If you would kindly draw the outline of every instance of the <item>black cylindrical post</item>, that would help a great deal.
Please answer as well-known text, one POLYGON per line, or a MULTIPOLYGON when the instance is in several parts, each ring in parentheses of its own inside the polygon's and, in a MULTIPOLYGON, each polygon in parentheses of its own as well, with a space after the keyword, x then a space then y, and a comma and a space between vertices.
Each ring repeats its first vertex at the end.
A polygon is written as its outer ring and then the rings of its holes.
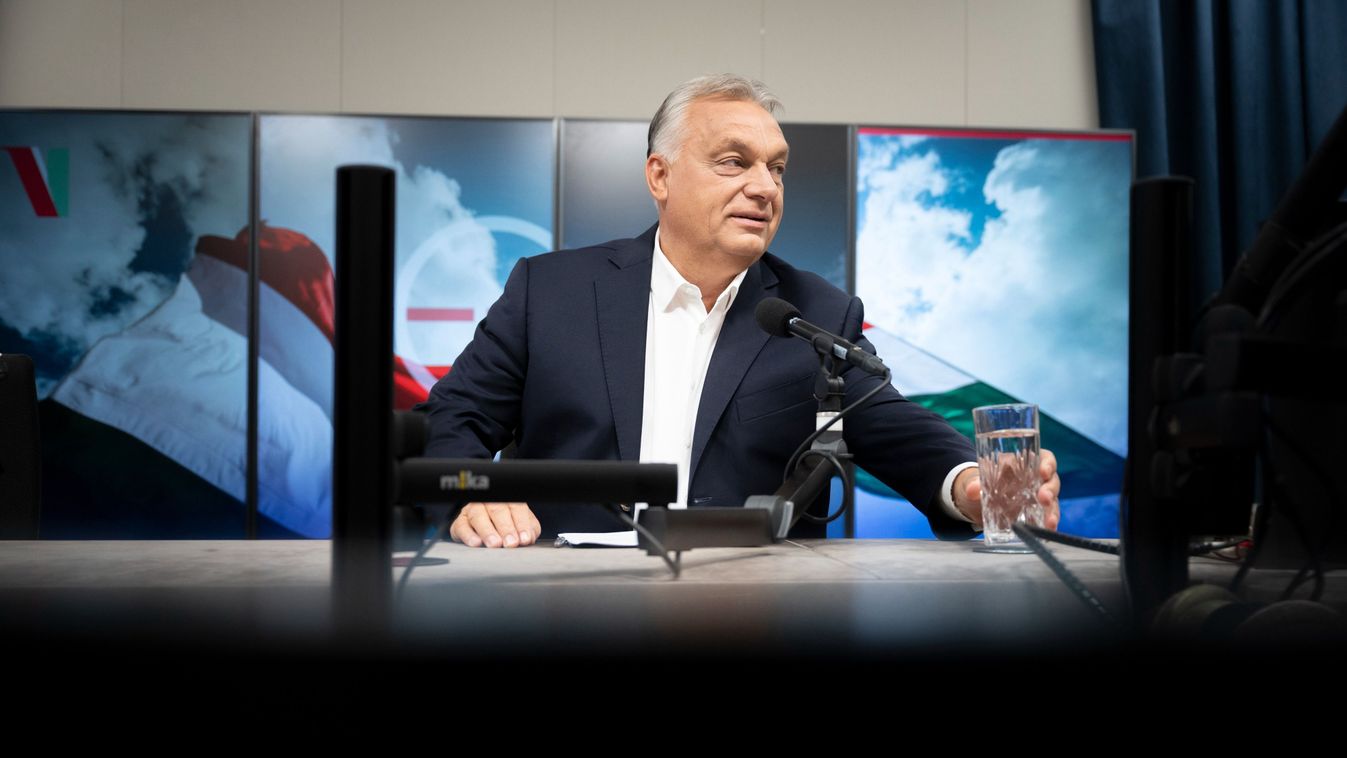
POLYGON ((1153 373, 1157 358, 1186 350, 1193 315, 1190 274, 1193 249, 1193 181, 1182 177, 1161 177, 1137 181, 1131 189, 1130 273, 1129 420, 1128 460, 1125 487, 1126 497, 1119 515, 1124 578, 1134 612, 1143 616, 1187 584, 1187 533, 1178 502, 1155 491, 1152 475, 1159 452, 1150 432, 1150 423, 1157 401, 1153 373))
POLYGON ((393 458, 391 447, 393 344, 392 327, 394 247, 395 173, 386 167, 346 166, 337 169, 335 304, 335 377, 333 483, 333 552, 332 575, 336 615, 340 623, 358 622, 359 627, 382 627, 389 619, 391 591, 391 513, 393 458))

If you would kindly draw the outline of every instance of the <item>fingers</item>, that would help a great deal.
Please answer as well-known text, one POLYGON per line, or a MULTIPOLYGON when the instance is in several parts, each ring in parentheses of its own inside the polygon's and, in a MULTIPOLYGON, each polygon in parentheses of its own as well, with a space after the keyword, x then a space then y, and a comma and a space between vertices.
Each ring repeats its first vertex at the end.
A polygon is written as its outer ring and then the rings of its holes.
POLYGON ((517 547, 519 543, 519 536, 512 517, 512 511, 509 504, 499 503, 487 504, 470 518, 470 524, 488 547, 517 547))
POLYGON ((471 547, 514 547, 533 544, 541 533, 540 523, 525 503, 471 503, 462 508, 450 529, 451 538, 471 547))
POLYGON ((1059 496, 1061 487, 1061 480, 1054 471, 1050 478, 1039 488, 1037 496, 1044 509, 1044 527, 1051 529, 1056 529, 1060 520, 1059 496))
POLYGON ((960 472, 954 483, 954 493, 955 507, 965 516, 971 520, 975 527, 980 528, 982 520, 980 479, 976 468, 971 468, 960 472))
POLYGON ((1054 454, 1049 450, 1045 448, 1040 451, 1040 470, 1041 478, 1046 482, 1053 478, 1056 474, 1057 470, 1057 462, 1054 454))
POLYGON ((1045 499, 1045 493, 1054 503, 1060 497, 1061 481, 1057 474, 1053 473, 1050 479, 1047 479, 1040 488, 1039 493, 1040 500, 1046 505, 1049 502, 1045 499))
POLYGON ((535 543, 539 536, 541 531, 540 523, 526 503, 511 503, 507 505, 510 511, 510 515, 518 531, 519 545, 529 545, 535 543))
POLYGON ((1049 450, 1045 448, 1040 451, 1040 475, 1044 483, 1039 489, 1038 494, 1039 501, 1044 507, 1044 527, 1051 529, 1056 529, 1060 520, 1059 500, 1061 488, 1061 481, 1057 472, 1057 461, 1055 455, 1049 450))
POLYGON ((980 477, 974 475, 967 484, 965 490, 965 496, 968 502, 976 502, 980 503, 981 499, 981 494, 980 477))
POLYGON ((477 509, 484 509, 484 505, 475 503, 464 506, 459 512, 450 529, 450 538, 470 547, 479 547, 484 544, 482 539, 471 525, 471 518, 477 509))

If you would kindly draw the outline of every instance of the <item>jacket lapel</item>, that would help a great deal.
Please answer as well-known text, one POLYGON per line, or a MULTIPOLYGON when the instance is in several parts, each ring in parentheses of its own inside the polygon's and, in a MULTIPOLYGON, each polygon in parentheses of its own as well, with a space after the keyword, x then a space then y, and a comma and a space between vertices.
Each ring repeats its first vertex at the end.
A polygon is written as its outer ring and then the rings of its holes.
POLYGON ((594 285, 602 361, 615 425, 620 460, 637 461, 640 456, 644 391, 645 355, 654 227, 645 234, 615 249, 610 256, 613 268, 596 278, 594 285))
POLYGON ((690 465, 690 481, 694 480, 699 462, 711 435, 743 378, 770 336, 756 324, 755 310, 758 304, 778 284, 777 276, 759 259, 747 272, 735 300, 727 314, 708 368, 697 415, 690 465))

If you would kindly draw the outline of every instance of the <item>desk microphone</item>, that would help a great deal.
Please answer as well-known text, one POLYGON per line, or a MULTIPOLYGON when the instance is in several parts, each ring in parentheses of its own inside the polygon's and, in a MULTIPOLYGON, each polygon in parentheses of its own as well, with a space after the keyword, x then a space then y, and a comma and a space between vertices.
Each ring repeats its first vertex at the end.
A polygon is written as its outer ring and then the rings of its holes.
POLYGON ((755 311, 756 320, 760 327, 769 334, 783 337, 794 335, 812 344, 819 352, 832 355, 874 375, 885 376, 887 369, 881 359, 837 335, 803 320, 798 309, 788 302, 778 298, 766 298, 759 303, 755 311))

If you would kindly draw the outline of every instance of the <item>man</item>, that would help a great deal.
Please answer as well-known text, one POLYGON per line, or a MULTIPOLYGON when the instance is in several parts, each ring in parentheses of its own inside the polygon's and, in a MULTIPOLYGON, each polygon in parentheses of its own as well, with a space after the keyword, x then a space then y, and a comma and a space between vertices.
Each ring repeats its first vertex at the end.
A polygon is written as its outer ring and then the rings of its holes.
MULTIPOLYGON (((426 454, 450 457, 488 457, 514 440, 521 458, 619 459, 679 464, 679 506, 741 505, 748 494, 770 494, 779 485, 787 457, 814 427, 813 383, 818 361, 807 344, 766 336, 753 321, 754 308, 766 296, 795 303, 806 319, 869 349, 861 333, 861 302, 766 253, 782 219, 788 146, 773 114, 779 103, 762 84, 725 74, 688 81, 668 96, 652 120, 645 173, 660 223, 640 238, 522 260, 451 372, 434 387, 427 402, 431 432, 426 454)), ((944 421, 887 387, 845 421, 844 435, 858 463, 918 505, 941 537, 971 536, 980 522, 979 484, 971 444, 944 421)), ((530 544, 545 532, 623 529, 620 521, 600 509, 517 504, 466 505, 451 527, 452 538, 470 546, 511 547, 530 544)), ((1040 494, 1050 526, 1056 526, 1060 483, 1052 453, 1044 451, 1040 494)), ((848 404, 883 381, 850 369, 844 371, 848 404)))

